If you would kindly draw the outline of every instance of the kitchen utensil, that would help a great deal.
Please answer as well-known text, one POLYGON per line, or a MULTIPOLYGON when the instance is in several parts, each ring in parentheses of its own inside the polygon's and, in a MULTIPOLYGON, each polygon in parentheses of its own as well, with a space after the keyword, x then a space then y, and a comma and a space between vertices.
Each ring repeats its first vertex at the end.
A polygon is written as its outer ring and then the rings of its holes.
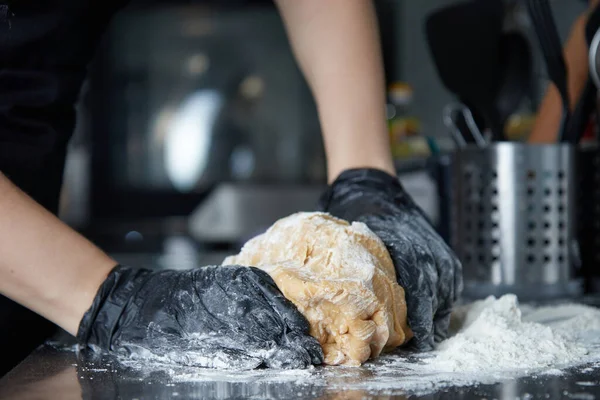
POLYGON ((575 144, 579 143, 588 126, 590 119, 590 115, 594 112, 595 104, 597 100, 597 89, 590 77, 588 79, 578 102, 572 113, 565 141, 569 143, 575 144))
POLYGON ((588 60, 589 62, 589 73, 592 80, 596 87, 596 88, 600 88, 600 47, 600 6, 598 6, 590 16, 586 25, 586 39, 588 40, 589 48, 588 60))
MULTIPOLYGON (((596 91, 600 90, 600 78, 598 78, 600 74, 599 67, 600 69, 600 61, 598 58, 600 55, 600 51, 598 51, 600 44, 600 34, 599 32, 598 42, 593 45, 596 50, 593 56, 596 61, 594 68, 590 70, 590 78, 596 87, 596 91)), ((597 95, 595 102, 596 107, 595 116, 595 122, 597 127, 600 127, 600 96, 597 95)), ((596 137, 598 134, 596 131, 596 137)))
POLYGON ((450 133, 455 144, 457 148, 467 147, 467 142, 464 137, 462 133, 459 129, 455 121, 454 116, 453 110, 449 110, 445 108, 443 112, 443 120, 444 124, 450 133))
POLYGON ((460 103, 452 103, 444 107, 443 114, 444 123, 449 130, 453 137, 457 147, 465 147, 468 143, 475 142, 480 147, 485 147, 487 142, 479 129, 469 108, 460 103), (458 127, 456 116, 463 118, 468 129, 470 137, 470 139, 466 139, 464 134, 458 127))
POLYGON ((453 153, 452 169, 451 222, 452 227, 451 244, 462 262, 465 288, 462 294, 466 297, 483 297, 515 292, 519 297, 533 300, 575 295, 581 291, 581 282, 576 278, 580 264, 576 233, 576 188, 575 149, 568 144, 534 145, 512 142, 490 144, 487 148, 466 147, 453 153))
POLYGON ((469 131, 474 138, 478 146, 483 147, 487 146, 487 142, 484 137, 484 136, 480 130, 470 109, 470 108, 462 106, 460 109, 461 114, 466 124, 469 131))
POLYGON ((440 152, 440 148, 438 144, 436 139, 430 136, 426 136, 425 139, 426 141, 432 156, 438 156, 440 152))
POLYGON ((597 102, 597 88, 594 82, 594 77, 598 77, 597 65, 596 60, 598 49, 600 45, 600 35, 596 35, 600 27, 600 7, 596 7, 588 18, 585 29, 586 40, 589 47, 589 76, 583 91, 571 116, 566 141, 573 144, 579 143, 589 123, 590 116, 594 111, 595 105, 597 102), (596 40, 593 39, 597 36, 596 40))
POLYGON ((565 141, 570 117, 569 98, 567 87, 567 72, 561 43, 556 26, 548 0, 526 0, 527 8, 533 24, 545 61, 549 77, 557 88, 561 96, 563 105, 562 114, 562 118, 559 133, 559 141, 565 141))
POLYGON ((472 0, 452 5, 436 11, 428 16, 425 25, 426 35, 430 50, 439 75, 446 88, 458 96, 459 100, 468 104, 484 118, 486 125, 497 131, 498 119, 496 113, 495 100, 501 76, 500 71, 499 45, 502 28, 504 7, 502 0, 472 0))
MULTIPOLYGON (((600 44, 600 29, 593 37, 592 41, 590 45, 589 54, 589 70, 590 78, 598 91, 600 88, 600 50, 599 52, 600 44)), ((600 127, 600 109, 598 108, 600 101, 597 96, 596 101, 596 124, 600 127)))
POLYGON ((462 132, 458 127, 456 123, 453 111, 444 109, 443 116, 443 120, 444 124, 450 133, 455 144, 457 148, 467 147, 467 142, 464 137, 462 132))
POLYGON ((594 57, 589 57, 588 60, 591 63, 593 59, 594 61, 595 68, 591 68, 596 72, 597 77, 598 64, 595 55, 597 54, 600 43, 600 36, 598 36, 598 31, 600 28, 600 5, 597 5, 594 10, 589 16, 586 24, 585 31, 586 39, 589 49, 589 56, 594 55, 594 57))
MULTIPOLYGON (((491 133, 489 129, 487 129, 485 119, 472 102, 469 102, 468 99, 462 98, 458 99, 458 103, 463 105, 469 110, 472 117, 472 121, 467 122, 463 116, 456 119, 457 125, 462 132, 470 132, 472 131, 471 127, 473 126, 477 127, 477 131, 481 133, 485 140, 488 144, 491 140, 491 133)), ((472 134, 470 134, 471 139, 470 144, 476 144, 476 141, 472 134)))
POLYGON ((508 119, 517 109, 522 99, 527 94, 533 73, 533 63, 530 46, 528 41, 520 32, 510 32, 503 35, 500 40, 500 60, 502 72, 501 84, 496 99, 496 105, 498 120, 497 132, 493 132, 495 140, 506 140, 504 132, 506 123, 508 119))

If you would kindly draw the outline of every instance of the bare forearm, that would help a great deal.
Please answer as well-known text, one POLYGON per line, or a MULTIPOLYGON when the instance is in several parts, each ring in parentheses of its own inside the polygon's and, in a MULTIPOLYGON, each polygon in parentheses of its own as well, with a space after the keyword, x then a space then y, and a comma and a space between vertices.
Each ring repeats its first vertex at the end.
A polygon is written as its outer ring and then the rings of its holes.
POLYGON ((296 57, 316 99, 327 155, 329 181, 333 180, 344 169, 362 167, 378 168, 394 174, 385 116, 385 86, 382 57, 374 8, 371 0, 276 0, 285 22, 296 57))
MULTIPOLYGON (((588 77, 587 48, 585 36, 585 26, 589 13, 585 13, 577 19, 573 25, 569 37, 565 43, 563 51, 568 73, 567 86, 569 98, 569 108, 573 110, 579 99, 582 93, 588 77)), ((556 143, 558 136, 558 131, 560 126, 562 113, 562 99, 555 85, 551 83, 548 88, 538 110, 535 122, 529 140, 530 143, 556 143)))
POLYGON ((57 324, 72 334, 76 333, 81 317, 91 304, 96 292, 115 262, 93 245, 27 196, 0 173, 0 293, 25 306, 57 324))

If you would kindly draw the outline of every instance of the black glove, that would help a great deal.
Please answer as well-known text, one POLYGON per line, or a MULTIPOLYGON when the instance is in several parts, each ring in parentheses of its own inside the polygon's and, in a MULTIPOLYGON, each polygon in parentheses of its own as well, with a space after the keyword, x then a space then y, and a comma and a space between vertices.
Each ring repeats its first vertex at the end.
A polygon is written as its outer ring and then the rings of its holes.
POLYGON ((435 341, 446 339, 452 306, 462 289, 462 267, 457 258, 429 222, 423 212, 406 193, 397 179, 382 171, 373 169, 354 169, 343 172, 333 183, 323 195, 320 202, 321 210, 348 221, 359 221, 365 223, 385 244, 394 262, 398 282, 405 289, 409 325, 414 334, 413 345, 419 350, 431 350, 435 341))
POLYGON ((250 369, 262 366, 277 368, 305 368, 312 364, 320 364, 323 359, 322 350, 316 339, 308 336, 309 326, 306 320, 280 292, 268 274, 255 268, 236 266, 209 266, 186 271, 153 271, 116 266, 99 290, 91 306, 81 321, 77 337, 79 343, 96 349, 107 350, 131 357, 144 357, 148 355, 159 360, 192 366, 242 369, 250 369))

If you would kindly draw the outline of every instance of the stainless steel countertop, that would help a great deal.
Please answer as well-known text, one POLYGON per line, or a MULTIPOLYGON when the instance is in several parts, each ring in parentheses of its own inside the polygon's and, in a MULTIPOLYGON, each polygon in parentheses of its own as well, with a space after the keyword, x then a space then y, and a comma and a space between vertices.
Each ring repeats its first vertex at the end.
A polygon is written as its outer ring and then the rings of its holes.
MULTIPOLYGON (((384 387, 377 390, 351 389, 361 380, 367 382, 372 378, 373 372, 365 368, 352 369, 351 373, 341 368, 339 376, 330 374, 327 382, 313 382, 304 380, 299 384, 292 380, 270 381, 256 380, 234 381, 215 373, 211 379, 195 382, 176 382, 167 374, 155 373, 150 376, 120 365, 110 356, 92 356, 59 349, 47 345, 38 349, 0 381, 0 399, 121 399, 125 400, 142 399, 245 399, 250 398, 263 399, 298 398, 307 399, 403 399, 407 398, 440 399, 550 399, 565 398, 591 400, 600 395, 600 365, 591 365, 570 370, 563 375, 528 376, 493 384, 457 387, 451 386, 439 391, 419 396, 397 390, 390 391, 384 387)), ((404 378, 400 369, 397 373, 398 381, 404 378)))
MULTIPOLYGON (((307 378, 297 382, 287 375, 287 379, 233 379, 217 372, 211 372, 208 379, 191 382, 177 382, 169 374, 157 372, 150 374, 134 370, 121 365, 110 355, 77 354, 69 347, 74 339, 68 335, 57 339, 61 346, 43 345, 0 380, 0 400, 39 399, 120 399, 124 400, 143 399, 316 399, 404 399, 408 398, 439 399, 553 399, 564 398, 590 400, 600 397, 600 364, 574 368, 561 375, 526 376, 496 383, 470 386, 450 386, 421 395, 390 388, 376 381, 376 375, 373 370, 366 367, 334 370, 322 375, 318 382, 307 378), (367 385, 379 389, 364 389, 367 385)), ((168 247, 173 249, 159 254, 113 254, 120 262, 156 268, 185 268, 219 262, 226 253, 197 253, 191 249, 186 241, 174 240, 168 247)), ((386 382, 400 381, 407 376, 401 370, 386 373, 386 382)), ((600 296, 576 300, 596 307, 600 304, 600 296)))

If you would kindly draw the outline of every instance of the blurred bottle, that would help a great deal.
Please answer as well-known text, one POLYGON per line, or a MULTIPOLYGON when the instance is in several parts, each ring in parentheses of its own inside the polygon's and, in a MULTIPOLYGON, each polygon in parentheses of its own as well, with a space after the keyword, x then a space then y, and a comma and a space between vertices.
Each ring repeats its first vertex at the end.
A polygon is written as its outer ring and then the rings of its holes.
POLYGON ((427 141, 421 134, 421 124, 418 118, 414 116, 411 110, 413 95, 413 89, 408 83, 402 82, 394 82, 388 86, 388 94, 387 114, 391 146, 394 159, 398 161, 419 157, 428 156, 430 153, 427 141))
POLYGON ((536 117, 536 113, 521 112, 523 113, 517 113, 511 116, 508 120, 505 129, 505 134, 506 138, 510 141, 526 141, 533 127, 536 117))

